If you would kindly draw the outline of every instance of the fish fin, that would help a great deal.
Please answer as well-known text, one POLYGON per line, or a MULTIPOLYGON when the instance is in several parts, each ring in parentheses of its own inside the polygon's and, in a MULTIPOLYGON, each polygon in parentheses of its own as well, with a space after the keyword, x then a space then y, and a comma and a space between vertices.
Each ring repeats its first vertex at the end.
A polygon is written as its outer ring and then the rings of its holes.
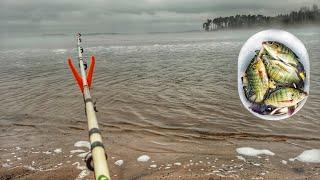
POLYGON ((284 63, 286 62, 281 61, 280 60, 280 63, 277 63, 279 67, 283 70, 287 72, 289 72, 289 70, 285 67, 286 65, 289 66, 291 65, 284 63), (281 62, 283 63, 282 65, 281 62))
POLYGON ((260 70, 258 70, 259 76, 260 77, 262 78, 263 76, 263 72, 260 70))
POLYGON ((293 84, 294 88, 297 88, 297 86, 294 82, 293 84))
POLYGON ((273 80, 269 80, 268 85, 269 88, 271 89, 275 89, 276 88, 276 84, 273 80))
POLYGON ((249 97, 249 99, 251 102, 255 102, 257 98, 257 96, 255 95, 251 95, 253 96, 249 97))
POLYGON ((280 60, 285 64, 293 67, 297 67, 297 64, 289 63, 291 62, 286 62, 282 56, 280 55, 278 55, 279 60, 280 60))
POLYGON ((291 116, 294 112, 297 106, 297 105, 289 107, 288 108, 288 115, 291 116))
POLYGON ((262 55, 262 59, 265 64, 266 65, 270 64, 270 62, 266 55, 262 55))
POLYGON ((283 108, 279 108, 279 107, 275 109, 271 112, 270 111, 270 115, 274 115, 279 113, 278 112, 283 108))
POLYGON ((305 76, 303 72, 299 72, 301 73, 298 73, 299 77, 303 80, 305 79, 305 76))
POLYGON ((279 60, 285 64, 290 65, 287 63, 286 62, 282 56, 281 55, 280 53, 277 57, 278 57, 277 60, 279 60))

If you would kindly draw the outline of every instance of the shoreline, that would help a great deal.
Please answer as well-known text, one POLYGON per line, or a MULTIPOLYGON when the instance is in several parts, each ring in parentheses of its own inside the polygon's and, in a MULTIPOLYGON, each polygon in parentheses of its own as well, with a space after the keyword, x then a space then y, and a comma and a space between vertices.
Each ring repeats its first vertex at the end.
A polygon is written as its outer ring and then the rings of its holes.
MULTIPOLYGON (((271 141, 264 139, 253 140, 249 137, 241 139, 227 137, 222 140, 203 139, 196 136, 175 138, 168 136, 158 136, 151 133, 140 131, 124 131, 112 126, 102 126, 104 142, 108 156, 108 162, 112 179, 242 179, 254 179, 303 178, 316 179, 320 177, 319 163, 305 163, 297 161, 290 161, 289 159, 295 157, 309 146, 315 147, 320 145, 320 141, 290 139, 277 141, 271 141), (242 155, 235 152, 238 147, 252 147, 270 150, 276 154, 273 156, 268 155, 248 156, 242 155), (138 163, 137 158, 142 155, 150 156, 150 160, 138 163), (119 159, 124 161, 120 166, 115 164, 119 159)), ((23 129, 30 132, 29 136, 14 136, 0 137, 2 143, 0 147, 1 158, 0 179, 78 179, 93 179, 93 173, 86 169, 82 152, 88 152, 87 147, 75 147, 74 144, 80 140, 86 140, 88 134, 81 128, 73 128, 54 126, 50 129, 46 126, 26 126, 2 125, 1 131, 8 128, 15 132, 23 129), (48 129, 45 136, 41 129, 48 129), (57 128, 60 133, 56 133, 57 128)))

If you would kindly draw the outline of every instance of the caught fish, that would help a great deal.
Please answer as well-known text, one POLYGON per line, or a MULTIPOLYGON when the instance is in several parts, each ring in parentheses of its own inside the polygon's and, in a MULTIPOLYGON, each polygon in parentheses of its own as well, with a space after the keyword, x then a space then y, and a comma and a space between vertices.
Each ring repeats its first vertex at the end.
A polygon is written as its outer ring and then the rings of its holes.
POLYGON ((252 92, 253 95, 250 98, 251 101, 256 102, 262 102, 266 93, 267 93, 269 86, 269 81, 268 76, 266 71, 265 66, 262 60, 258 57, 257 56, 249 66, 246 72, 248 80, 249 87, 252 92))
POLYGON ((297 57, 292 50, 287 47, 284 45, 277 42, 269 41, 267 41, 262 43, 263 46, 270 55, 274 58, 282 61, 287 64, 289 64, 295 67, 297 67, 299 62, 297 57))
POLYGON ((241 79, 242 79, 243 86, 248 86, 248 82, 249 84, 248 79, 246 72, 245 74, 244 72, 244 74, 241 79))
POLYGON ((298 89, 288 87, 284 87, 284 88, 279 89, 271 93, 267 99, 264 102, 265 105, 270 105, 272 106, 281 108, 282 107, 287 107, 294 106, 305 98, 307 97, 307 93, 302 91, 298 89))
POLYGON ((297 83, 301 80, 298 74, 298 70, 294 67, 284 63, 281 61, 273 59, 269 56, 267 55, 263 55, 262 58, 264 61, 266 65, 266 69, 270 79, 272 79, 279 83, 284 84, 288 84, 297 83))

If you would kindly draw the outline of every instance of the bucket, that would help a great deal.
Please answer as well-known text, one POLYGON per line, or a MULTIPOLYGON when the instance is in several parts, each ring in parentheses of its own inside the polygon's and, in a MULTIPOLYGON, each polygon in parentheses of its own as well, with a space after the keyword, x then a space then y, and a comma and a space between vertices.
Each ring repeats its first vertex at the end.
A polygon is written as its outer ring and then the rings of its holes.
POLYGON ((307 92, 309 95, 310 79, 310 69, 309 58, 308 53, 303 43, 296 37, 290 33, 282 30, 271 29, 269 30, 265 30, 257 33, 250 37, 245 43, 241 49, 238 58, 238 90, 239 96, 242 102, 246 109, 254 115, 262 119, 267 120, 280 120, 288 118, 296 113, 302 108, 306 101, 307 97, 302 100, 298 105, 298 106, 295 110, 291 115, 287 114, 279 115, 263 115, 253 111, 250 107, 252 104, 246 97, 243 88, 242 80, 241 78, 245 72, 255 54, 255 50, 260 50, 262 47, 262 42, 267 41, 275 41, 281 43, 291 49, 298 57, 298 59, 303 66, 306 74, 304 81, 304 92, 307 92))

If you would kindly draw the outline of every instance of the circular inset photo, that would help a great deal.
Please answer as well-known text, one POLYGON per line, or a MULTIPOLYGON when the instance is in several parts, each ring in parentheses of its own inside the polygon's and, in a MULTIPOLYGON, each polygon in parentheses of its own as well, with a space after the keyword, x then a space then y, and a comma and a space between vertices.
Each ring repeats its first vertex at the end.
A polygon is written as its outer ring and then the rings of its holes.
POLYGON ((271 29, 259 32, 248 39, 241 49, 238 59, 238 90, 239 96, 243 104, 251 113, 260 118, 267 120, 281 120, 289 117, 295 114, 302 108, 306 101, 309 93, 310 79, 309 81, 310 72, 309 57, 306 49, 302 42, 296 37, 290 33, 282 30, 271 29))

